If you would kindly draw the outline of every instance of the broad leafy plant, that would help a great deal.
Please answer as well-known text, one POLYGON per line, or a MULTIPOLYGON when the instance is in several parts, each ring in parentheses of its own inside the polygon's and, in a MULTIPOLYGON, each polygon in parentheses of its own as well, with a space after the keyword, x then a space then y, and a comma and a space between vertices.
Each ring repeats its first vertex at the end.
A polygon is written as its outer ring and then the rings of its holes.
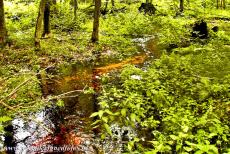
POLYGON ((212 78, 198 74, 192 64, 192 59, 189 55, 185 57, 173 54, 169 56, 163 55, 161 59, 157 60, 147 69, 140 69, 133 66, 128 66, 120 73, 120 84, 113 85, 104 82, 102 92, 99 98, 100 110, 91 116, 98 116, 98 120, 94 124, 107 130, 108 134, 112 135, 109 125, 117 122, 121 126, 131 126, 138 131, 137 138, 128 144, 128 148, 131 152, 136 150, 148 153, 166 152, 189 153, 213 153, 224 152, 230 144, 229 138, 230 134, 229 123, 229 105, 230 101, 229 92, 229 75, 225 75, 222 79, 216 78, 212 78))

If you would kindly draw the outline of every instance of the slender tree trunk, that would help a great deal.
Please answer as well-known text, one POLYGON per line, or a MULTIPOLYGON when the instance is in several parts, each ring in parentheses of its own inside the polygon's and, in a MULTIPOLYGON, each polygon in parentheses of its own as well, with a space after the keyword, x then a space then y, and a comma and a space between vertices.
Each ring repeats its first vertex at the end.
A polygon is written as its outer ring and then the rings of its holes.
POLYGON ((226 2, 227 1, 223 0, 223 9, 226 9, 226 2))
POLYGON ((74 0, 74 20, 76 20, 77 16, 78 2, 77 0, 74 0))
POLYGON ((5 45, 7 33, 5 23, 4 8, 4 4, 3 0, 0 0, 0 47, 3 47, 5 45))
POLYGON ((105 15, 107 10, 109 0, 106 0, 104 11, 105 15))
POLYGON ((216 0, 217 5, 216 6, 217 10, 219 7, 219 0, 216 0))
POLYGON ((220 0, 220 8, 225 9, 226 7, 225 0, 220 0))
POLYGON ((182 13, 184 10, 184 0, 180 0, 180 12, 182 13))
POLYGON ((112 6, 113 8, 115 5, 115 0, 111 0, 112 6))
POLYGON ((95 0, 95 5, 94 14, 94 18, 93 29, 91 41, 94 43, 98 41, 99 39, 99 20, 100 14, 101 0, 95 0))
POLYGON ((43 21, 44 25, 43 35, 41 36, 45 37, 49 37, 50 33, 51 33, 50 30, 50 4, 49 0, 46 2, 46 3, 44 11, 44 17, 43 21))
POLYGON ((42 34, 42 22, 44 17, 44 13, 45 7, 47 0, 41 0, 40 3, 38 15, 36 24, 35 35, 35 47, 40 48, 40 38, 42 34))

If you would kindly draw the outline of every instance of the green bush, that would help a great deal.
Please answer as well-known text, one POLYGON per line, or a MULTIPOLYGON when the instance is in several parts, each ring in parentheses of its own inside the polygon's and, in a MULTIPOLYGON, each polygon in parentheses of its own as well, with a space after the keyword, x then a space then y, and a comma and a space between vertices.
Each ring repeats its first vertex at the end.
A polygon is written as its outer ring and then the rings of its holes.
POLYGON ((229 115, 230 95, 229 91, 230 87, 229 83, 230 75, 225 75, 222 79, 202 76, 196 73, 196 67, 193 67, 191 58, 172 54, 169 57, 164 55, 161 59, 157 60, 151 65, 149 69, 145 70, 140 69, 133 66, 127 66, 121 73, 119 85, 111 85, 107 83, 103 83, 103 92, 99 98, 100 110, 91 116, 99 116, 95 124, 99 124, 111 134, 108 126, 116 122, 122 126, 131 126, 138 131, 138 139, 135 140, 137 146, 133 143, 128 145, 129 150, 136 150, 148 153, 164 152, 191 153, 212 153, 225 152, 230 143, 229 115), (146 130, 152 134, 145 135, 146 130), (151 146, 145 146, 152 142, 151 146))

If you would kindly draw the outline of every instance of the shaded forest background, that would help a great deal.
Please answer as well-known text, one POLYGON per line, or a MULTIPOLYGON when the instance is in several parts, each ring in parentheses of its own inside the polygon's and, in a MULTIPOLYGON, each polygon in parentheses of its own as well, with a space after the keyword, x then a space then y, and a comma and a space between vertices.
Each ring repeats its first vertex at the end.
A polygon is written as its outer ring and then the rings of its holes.
MULTIPOLYGON (((124 146, 121 151, 131 153, 155 153, 159 152, 174 153, 229 153, 230 139, 229 117, 230 107, 230 74, 230 23, 229 2, 225 0, 195 0, 133 1, 129 0, 119 1, 114 0, 108 1, 97 0, 93 1, 57 1, 53 0, 29 1, 6 1, 0 0, 0 105, 0 132, 4 135, 4 129, 16 117, 20 117, 28 121, 36 119, 32 114, 47 107, 53 107, 55 103, 60 106, 65 106, 60 95, 49 94, 44 87, 48 79, 69 74, 68 66, 74 64, 90 63, 94 67, 102 67, 110 63, 119 63, 128 58, 139 55, 154 57, 146 62, 143 67, 132 65, 126 65, 109 73, 103 73, 97 76, 100 83, 96 89, 89 83, 83 91, 96 93, 97 111, 92 114, 94 121, 93 126, 97 127, 102 141, 108 137, 112 140, 116 140, 116 134, 112 129, 115 123, 121 128, 130 127, 135 133, 122 134, 127 136, 124 146), (141 51, 134 39, 141 39, 154 40, 145 45, 141 51), (156 56, 157 52, 161 54, 160 58, 156 56)), ((45 125, 40 122, 35 120, 39 125, 45 125)))

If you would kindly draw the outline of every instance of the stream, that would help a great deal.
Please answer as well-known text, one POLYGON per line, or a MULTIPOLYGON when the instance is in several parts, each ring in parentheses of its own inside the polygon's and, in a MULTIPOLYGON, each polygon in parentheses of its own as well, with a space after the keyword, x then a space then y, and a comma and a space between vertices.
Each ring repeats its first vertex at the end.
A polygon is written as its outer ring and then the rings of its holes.
POLYGON ((132 64, 137 65, 140 67, 146 67, 151 60, 160 57, 160 52, 156 49, 156 45, 154 37, 149 37, 145 38, 139 38, 133 39, 140 54, 116 63, 110 62, 111 63, 102 64, 98 67, 94 67, 91 63, 78 63, 66 66, 64 66, 60 69, 61 75, 52 79, 49 79, 42 82, 42 89, 44 96, 65 94, 63 107, 55 105, 54 101, 52 107, 48 107, 44 110, 36 113, 36 120, 44 123, 45 127, 49 128, 53 132, 49 132, 38 124, 32 121, 26 122, 19 118, 15 118, 12 122, 12 128, 7 128, 7 132, 11 132, 10 136, 5 135, 4 139, 5 141, 5 154, 36 154, 43 153, 78 154, 99 154, 103 153, 114 154, 118 154, 122 152, 122 145, 123 141, 121 135, 128 132, 135 131, 130 128, 125 127, 121 128, 115 125, 110 129, 117 131, 118 136, 116 140, 106 139, 102 141, 96 131, 91 128, 91 124, 94 119, 90 118, 90 115, 97 110, 96 98, 96 94, 84 94, 82 91, 87 87, 93 87, 94 90, 99 90, 100 83, 98 79, 102 75, 120 69, 127 64, 132 64))

